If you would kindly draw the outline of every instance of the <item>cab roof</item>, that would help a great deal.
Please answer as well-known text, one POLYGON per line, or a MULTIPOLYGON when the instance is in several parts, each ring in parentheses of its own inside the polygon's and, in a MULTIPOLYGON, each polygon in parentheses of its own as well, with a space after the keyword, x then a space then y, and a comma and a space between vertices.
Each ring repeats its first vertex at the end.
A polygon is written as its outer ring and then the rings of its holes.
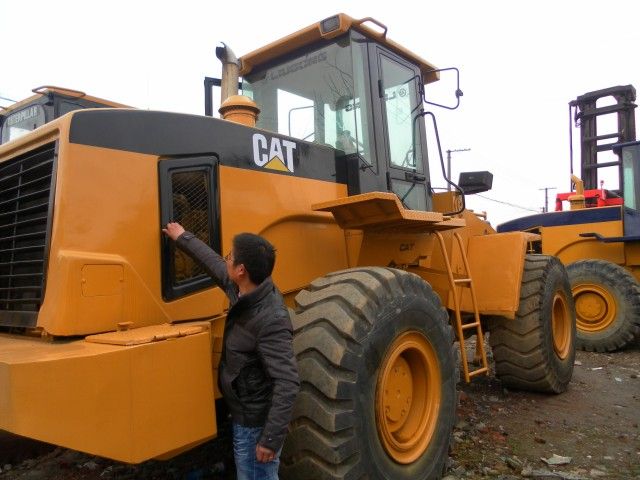
POLYGON ((80 98, 110 107, 119 108, 130 108, 129 106, 100 98, 91 96, 81 91, 53 86, 42 86, 33 89, 32 91, 34 95, 6 107, 0 107, 0 112, 4 115, 21 108, 50 93, 58 94, 64 96, 74 98, 80 98))
POLYGON ((370 17, 355 19, 343 13, 340 13, 302 29, 245 55, 240 58, 241 66, 239 75, 247 75, 255 69, 263 65, 303 47, 312 45, 321 40, 332 39, 345 33, 352 29, 374 39, 391 50, 418 65, 425 83, 431 83, 439 79, 439 75, 435 66, 385 36, 388 28, 380 22, 370 17), (382 32, 373 29, 365 24, 373 24, 378 26, 382 32))

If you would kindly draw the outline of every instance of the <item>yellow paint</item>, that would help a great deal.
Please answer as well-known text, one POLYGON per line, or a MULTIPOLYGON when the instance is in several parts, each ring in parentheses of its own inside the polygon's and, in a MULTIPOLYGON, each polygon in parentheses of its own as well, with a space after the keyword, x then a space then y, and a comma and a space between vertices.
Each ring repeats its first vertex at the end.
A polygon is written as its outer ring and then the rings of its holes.
POLYGON ((385 450, 394 461, 403 464, 408 464, 413 462, 425 453, 431 442, 437 423, 442 395, 440 368, 434 347, 420 332, 409 331, 400 335, 389 347, 380 365, 376 389, 375 411, 379 437, 385 450))
POLYGON ((563 360, 567 358, 572 351, 572 325, 573 317, 572 312, 569 311, 568 300, 561 291, 554 295, 552 310, 552 328, 554 348, 556 355, 563 360))
POLYGON ((222 311, 228 301, 219 289, 198 292, 170 303, 162 301, 160 261, 161 234, 158 205, 157 156, 112 150, 68 143, 65 139, 68 121, 66 116, 61 122, 56 194, 45 298, 38 319, 38 325, 51 335, 83 335, 116 329, 118 322, 130 321, 137 327, 179 320, 211 317, 222 311), (112 291, 109 295, 94 295, 99 289, 112 291))
POLYGON ((584 192, 584 182, 579 178, 574 175, 571 175, 571 179, 575 187, 575 193, 567 198, 570 204, 570 210, 578 210, 586 208, 584 192))
POLYGON ((58 445, 126 462, 136 463, 174 450, 177 446, 202 442, 216 434, 216 424, 213 405, 213 386, 209 330, 195 334, 133 346, 122 346, 92 343, 83 340, 52 342, 0 335, 0 429, 58 445))
POLYGON ((289 170, 282 161, 279 157, 273 157, 269 162, 264 165, 264 168, 279 171, 289 172, 289 170))
POLYGON ((85 341, 93 343, 127 346, 139 345, 164 340, 178 338, 203 332, 209 330, 209 322, 198 322, 200 323, 170 324, 157 325, 130 330, 128 329, 104 333, 85 337, 85 341))
POLYGON ((312 211, 311 205, 330 198, 347 197, 346 185, 271 173, 267 171, 261 172, 225 166, 219 166, 220 183, 224 186, 220 197, 221 215, 222 249, 230 251, 233 236, 244 231, 261 234, 276 247, 276 264, 273 276, 275 282, 283 293, 296 292, 318 277, 330 272, 348 267, 345 237, 344 231, 338 227, 330 214, 312 211))
POLYGON ((443 259, 445 263, 449 289, 449 301, 453 303, 454 326, 459 343, 463 373, 466 382, 469 383, 471 377, 484 373, 488 376, 489 370, 484 345, 484 340, 475 287, 470 267, 462 237, 458 232, 453 232, 453 247, 452 253, 457 253, 462 260, 463 270, 454 275, 450 259, 451 255, 446 251, 446 247, 442 233, 435 232, 443 259), (469 370, 465 345, 465 331, 474 329, 471 333, 476 335, 476 356, 481 362, 480 367, 472 371, 469 370), (470 309, 474 318, 470 321, 463 320, 461 313, 461 291, 469 293, 470 309))
POLYGON ((432 200, 433 210, 437 212, 445 213, 450 212, 454 212, 460 210, 461 206, 461 201, 458 193, 453 191, 447 191, 443 192, 437 192, 432 195, 432 200))
POLYGON ((100 264, 96 265, 87 264, 82 267, 81 275, 82 293, 84 297, 121 295, 124 278, 124 271, 122 265, 100 264))
POLYGON ((339 225, 345 229, 360 229, 370 232, 419 233, 463 227, 465 223, 463 219, 445 217, 439 213, 405 209, 396 194, 388 192, 371 192, 323 202, 312 206, 313 210, 331 212, 339 225))
POLYGON ((548 227, 541 227, 539 231, 542 238, 542 253, 556 256, 566 265, 582 259, 602 259, 618 264, 624 265, 625 261, 624 243, 604 243, 592 238, 580 237, 580 233, 594 232, 606 237, 618 237, 623 235, 622 221, 612 221, 610 222, 600 222, 592 224, 584 224, 548 227))
MULTIPOLYGON (((477 292, 479 313, 501 315, 514 319, 519 303, 520 285, 528 234, 522 233, 496 234, 489 224, 470 212, 464 212, 461 218, 449 219, 436 212, 424 212, 404 209, 395 196, 384 192, 375 192, 343 198, 314 205, 313 209, 331 211, 339 224, 346 229, 360 228, 363 232, 361 237, 354 234, 352 230, 347 231, 350 247, 350 258, 357 259, 355 265, 380 265, 406 269, 421 276, 431 285, 447 309, 455 309, 453 294, 448 280, 446 263, 441 250, 435 247, 432 231, 441 231, 454 274, 466 275, 462 257, 453 247, 452 232, 460 232, 469 261, 471 272, 477 292)), ((474 312, 469 290, 461 293, 461 311, 474 312)), ((355 266, 352 259, 349 266, 355 266)))
POLYGON ((605 331, 614 321, 618 314, 618 304, 612 292, 605 286, 599 284, 585 283, 576 283, 572 288, 575 304, 577 328, 582 331, 590 333, 594 333, 605 331))
POLYGON ((640 242, 631 242, 624 245, 624 253, 626 261, 626 266, 632 273, 636 279, 640 280, 640 276, 634 272, 638 269, 635 267, 640 266, 640 242))
MULTIPOLYGON (((161 294, 161 242, 157 156, 68 143, 70 114, 0 149, 0 159, 7 159, 59 136, 56 190, 44 300, 36 324, 47 338, 89 336, 86 340, 48 342, 11 337, 0 337, 0 429, 87 452, 129 462, 170 455, 216 434, 213 399, 221 396, 215 381, 221 354, 225 314, 229 302, 216 286, 166 303, 161 294), (174 322, 207 319, 208 329, 174 322), (128 331, 115 331, 124 324, 130 325, 128 331)), ((465 269, 461 255, 452 246, 452 231, 460 233, 477 290, 479 312, 512 316, 517 308, 526 234, 495 235, 489 224, 468 211, 451 219, 440 212, 423 212, 405 209, 394 194, 378 192, 349 197, 345 184, 301 178, 264 169, 254 170, 218 166, 221 246, 223 252, 230 251, 233 235, 246 231, 263 235, 278 249, 274 279, 290 306, 296 293, 316 278, 341 269, 361 265, 391 266, 417 273, 432 285, 446 307, 454 308, 443 252, 436 248, 433 232, 441 232, 453 273, 461 274, 465 269)), ((399 462, 422 451, 421 443, 411 448, 411 455, 391 453, 399 462)), ((430 422, 421 422, 413 437, 428 433, 430 422)), ((462 294, 461 310, 473 310, 462 294)), ((397 347, 401 357, 407 343, 397 347)))
POLYGON ((251 127, 255 127, 260 109, 252 99, 243 95, 232 95, 225 100, 219 108, 219 112, 222 116, 223 119, 245 125, 251 127))
POLYGON ((430 83, 439 80, 439 74, 434 72, 437 68, 435 66, 409 50, 371 28, 367 19, 355 19, 340 12, 338 17, 339 24, 337 29, 327 33, 321 33, 321 22, 316 23, 240 57, 241 66, 240 75, 245 76, 255 68, 277 58, 309 45, 318 43, 326 39, 330 39, 343 34, 353 29, 373 38, 378 42, 403 57, 415 63, 420 69, 425 83, 430 83))
MULTIPOLYGON (((481 313, 499 315, 514 319, 519 304, 520 288, 527 242, 526 235, 520 232, 509 233, 470 237, 467 254, 469 258, 470 272, 475 285, 479 309, 481 313)), ((463 292, 462 299, 463 311, 469 311, 471 307, 471 301, 468 292, 463 292)))

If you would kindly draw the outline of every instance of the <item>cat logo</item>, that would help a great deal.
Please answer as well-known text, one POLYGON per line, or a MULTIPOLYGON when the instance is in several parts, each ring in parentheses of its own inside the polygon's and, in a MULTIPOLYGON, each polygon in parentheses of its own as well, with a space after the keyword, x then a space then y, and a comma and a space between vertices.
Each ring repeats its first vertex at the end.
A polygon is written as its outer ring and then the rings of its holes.
POLYGON ((269 140, 265 135, 256 132, 253 136, 253 147, 254 161, 257 166, 279 171, 293 173, 294 171, 294 151, 297 146, 295 142, 274 137, 269 140))

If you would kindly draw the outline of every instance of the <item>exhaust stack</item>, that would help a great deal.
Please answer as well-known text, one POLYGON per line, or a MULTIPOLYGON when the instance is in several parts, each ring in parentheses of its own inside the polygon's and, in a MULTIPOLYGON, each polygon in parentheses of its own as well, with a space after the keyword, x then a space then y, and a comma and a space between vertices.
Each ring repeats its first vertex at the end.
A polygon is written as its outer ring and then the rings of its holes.
POLYGON ((222 46, 216 48, 216 56, 221 61, 222 65, 221 94, 221 104, 223 104, 227 98, 238 94, 238 87, 240 63, 232 50, 227 45, 222 42, 222 46))
POLYGON ((240 62, 232 51, 226 44, 222 43, 223 46, 216 48, 216 56, 222 63, 221 96, 221 104, 219 111, 223 119, 252 127, 255 127, 260 110, 256 104, 252 99, 246 96, 238 95, 238 90, 240 62))

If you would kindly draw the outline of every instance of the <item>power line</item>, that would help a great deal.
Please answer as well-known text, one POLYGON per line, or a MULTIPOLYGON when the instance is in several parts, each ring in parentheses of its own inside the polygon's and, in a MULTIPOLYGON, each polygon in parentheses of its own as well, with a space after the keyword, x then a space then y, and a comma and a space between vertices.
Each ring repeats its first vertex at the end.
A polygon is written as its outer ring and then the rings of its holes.
POLYGON ((475 194, 478 196, 487 200, 492 201, 496 203, 503 204, 509 206, 527 211, 531 211, 534 212, 539 213, 539 210, 526 207, 495 199, 479 194, 475 194))
MULTIPOLYGON (((469 148, 461 148, 459 149, 450 149, 446 151, 447 153, 447 177, 450 183, 451 177, 451 153, 458 152, 466 152, 472 150, 469 148)), ((451 191, 451 185, 449 182, 447 186, 447 191, 451 191)))

